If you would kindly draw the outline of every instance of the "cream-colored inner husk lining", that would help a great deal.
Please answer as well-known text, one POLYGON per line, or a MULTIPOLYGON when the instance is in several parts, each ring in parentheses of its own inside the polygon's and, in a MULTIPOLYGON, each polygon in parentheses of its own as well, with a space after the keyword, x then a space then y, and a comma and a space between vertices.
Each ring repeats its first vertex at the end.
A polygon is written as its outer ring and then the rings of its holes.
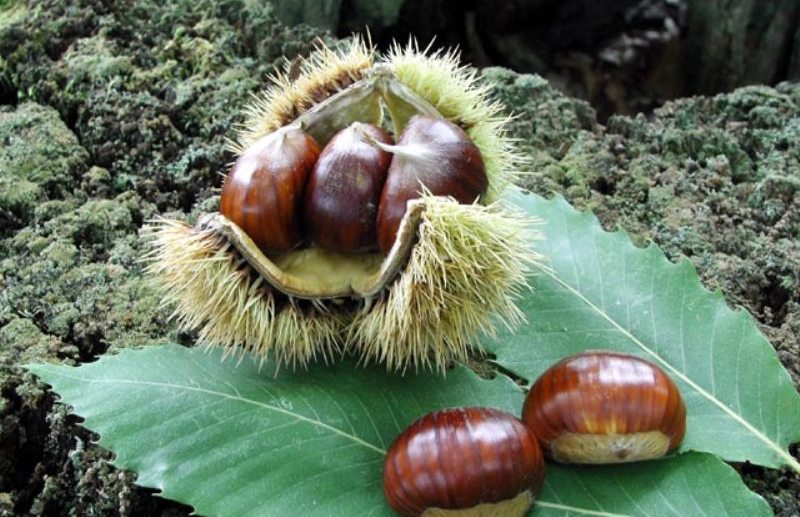
POLYGON ((208 214, 199 223, 200 227, 214 230, 222 234, 233 244, 250 266, 272 286, 287 295, 299 298, 322 299, 354 297, 369 298, 379 293, 395 276, 407 260, 415 240, 415 236, 425 208, 424 200, 411 200, 401 222, 395 243, 386 257, 378 253, 364 253, 344 254, 316 247, 295 250, 268 258, 242 229, 219 213, 208 214))

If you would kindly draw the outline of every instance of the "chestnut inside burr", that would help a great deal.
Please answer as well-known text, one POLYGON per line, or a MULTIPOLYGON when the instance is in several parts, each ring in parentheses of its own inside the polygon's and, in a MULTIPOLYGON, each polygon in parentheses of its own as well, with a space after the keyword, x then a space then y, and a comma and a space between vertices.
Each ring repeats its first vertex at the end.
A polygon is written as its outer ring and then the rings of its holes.
POLYGON ((376 221, 381 192, 392 157, 390 153, 371 144, 367 138, 386 144, 392 144, 391 136, 382 129, 369 124, 355 123, 336 134, 325 147, 314 166, 305 188, 303 220, 306 232, 310 241, 324 248, 344 253, 371 251, 377 248, 376 221))
POLYGON ((380 146, 393 154, 386 181, 381 195, 377 221, 379 246, 385 254, 390 250, 396 239, 397 230, 409 200, 418 198, 423 188, 435 195, 451 196, 461 203, 473 203, 487 190, 488 182, 483 161, 479 150, 462 129, 446 120, 428 116, 416 115, 410 119, 396 146, 380 146))
POLYGON ((285 128, 265 136, 244 152, 235 163, 224 184, 221 195, 220 212, 241 227, 264 252, 281 252, 290 250, 301 242, 303 238, 300 222, 300 211, 303 199, 303 190, 310 172, 320 152, 317 142, 305 132, 292 128, 285 128))
POLYGON ((386 131, 374 125, 356 122, 336 133, 320 152, 315 140, 300 129, 284 128, 264 137, 243 153, 233 166, 222 192, 221 212, 241 227, 265 253, 282 252, 311 243, 341 253, 366 252, 378 247, 387 255, 395 242, 400 222, 406 213, 408 201, 420 198, 424 190, 434 195, 451 196, 461 203, 473 203, 487 190, 488 182, 480 151, 461 128, 442 118, 416 115, 411 117, 395 145, 386 131))
MULTIPOLYGON (((461 128, 439 116, 431 116, 432 109, 423 100, 411 98, 401 87, 398 93, 379 93, 395 98, 394 106, 403 106, 402 117, 393 112, 394 132, 399 133, 397 145, 378 121, 342 123, 341 115, 333 112, 365 96, 365 90, 356 88, 355 97, 334 96, 291 124, 265 136, 244 151, 234 165, 223 187, 220 211, 229 221, 217 220, 215 226, 226 229, 228 238, 258 272, 267 271, 266 279, 286 295, 304 298, 334 298, 355 295, 368 297, 381 290, 376 285, 390 281, 410 252, 421 213, 411 214, 410 206, 425 194, 451 197, 461 203, 474 203, 489 186, 480 151, 461 128), (344 127, 330 137, 326 136, 336 126, 344 127), (317 141, 312 134, 328 140, 317 141)), ((356 106, 352 111, 360 116, 375 110, 356 106)))

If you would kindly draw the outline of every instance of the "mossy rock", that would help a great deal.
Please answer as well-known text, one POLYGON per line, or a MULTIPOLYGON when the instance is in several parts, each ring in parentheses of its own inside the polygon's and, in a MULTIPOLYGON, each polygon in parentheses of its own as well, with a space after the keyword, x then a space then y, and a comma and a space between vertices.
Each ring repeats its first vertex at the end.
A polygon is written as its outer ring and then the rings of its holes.
POLYGON ((33 103, 25 103, 12 110, 0 110, 0 138, 3 144, 0 148, 0 235, 7 234, 14 229, 30 223, 35 206, 46 198, 61 198, 71 195, 73 183, 88 165, 89 156, 76 137, 63 122, 55 109, 33 103))

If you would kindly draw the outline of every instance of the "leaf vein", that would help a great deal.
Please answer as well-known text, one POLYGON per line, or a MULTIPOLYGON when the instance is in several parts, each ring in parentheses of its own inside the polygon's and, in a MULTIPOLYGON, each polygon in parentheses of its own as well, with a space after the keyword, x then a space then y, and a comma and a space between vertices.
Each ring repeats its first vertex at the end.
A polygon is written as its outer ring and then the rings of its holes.
POLYGON ((590 306, 603 318, 616 328, 628 339, 639 348, 648 354, 660 364, 688 385, 699 394, 718 407, 735 421, 747 429, 750 433, 761 441, 772 450, 788 465, 795 471, 800 472, 800 463, 789 452, 784 450, 780 445, 774 442, 741 415, 731 410, 728 406, 704 389, 682 371, 675 367, 646 345, 630 332, 624 329, 620 324, 599 308, 576 288, 572 286, 555 273, 536 266, 544 275, 549 277, 573 294, 584 303, 590 306))
POLYGON ((238 396, 205 388, 153 381, 137 381, 129 379, 88 379, 67 375, 60 372, 56 374, 69 379, 95 384, 124 384, 143 385, 196 392, 226 398, 286 415, 311 425, 320 427, 350 440, 381 455, 385 455, 387 451, 354 435, 318 420, 313 419, 301 414, 269 404, 238 396))

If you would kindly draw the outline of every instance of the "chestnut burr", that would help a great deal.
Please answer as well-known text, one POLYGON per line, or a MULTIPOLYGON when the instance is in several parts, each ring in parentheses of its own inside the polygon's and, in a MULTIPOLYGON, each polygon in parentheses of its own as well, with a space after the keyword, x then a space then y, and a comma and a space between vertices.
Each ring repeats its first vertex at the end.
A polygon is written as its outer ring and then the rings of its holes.
POLYGON ((590 351, 565 358, 544 372, 533 385, 524 404, 522 419, 537 436, 546 454, 558 462, 596 464, 629 462, 657 458, 676 448, 684 437, 686 426, 686 409, 678 388, 665 372, 652 363, 635 356, 609 351, 590 351))
POLYGON ((325 248, 344 253, 361 252, 377 248, 376 221, 379 200, 391 158, 389 153, 370 144, 366 138, 388 145, 392 143, 390 135, 374 125, 356 122, 336 134, 323 149, 310 175, 305 193, 304 212, 304 224, 307 235, 312 241, 325 248))
POLYGON ((390 506, 404 516, 418 516, 434 510, 463 510, 480 508, 487 515, 522 516, 541 487, 544 479, 544 460, 535 435, 516 417, 496 409, 475 407, 443 410, 423 416, 402 432, 389 449, 384 466, 384 494, 390 506))
POLYGON ((300 223, 303 194, 308 176, 320 153, 319 146, 311 136, 297 128, 286 127, 264 136, 247 149, 235 162, 222 188, 220 206, 220 212, 236 224, 265 252, 281 252, 290 250, 304 239, 300 223))
POLYGON ((420 197, 424 188, 434 195, 451 196, 461 203, 473 203, 486 191, 488 184, 485 167, 480 151, 461 128, 448 120, 424 115, 416 115, 411 118, 394 146, 379 146, 393 154, 381 196, 377 219, 379 249, 387 254, 394 243, 400 223, 405 213, 408 201, 420 197))

